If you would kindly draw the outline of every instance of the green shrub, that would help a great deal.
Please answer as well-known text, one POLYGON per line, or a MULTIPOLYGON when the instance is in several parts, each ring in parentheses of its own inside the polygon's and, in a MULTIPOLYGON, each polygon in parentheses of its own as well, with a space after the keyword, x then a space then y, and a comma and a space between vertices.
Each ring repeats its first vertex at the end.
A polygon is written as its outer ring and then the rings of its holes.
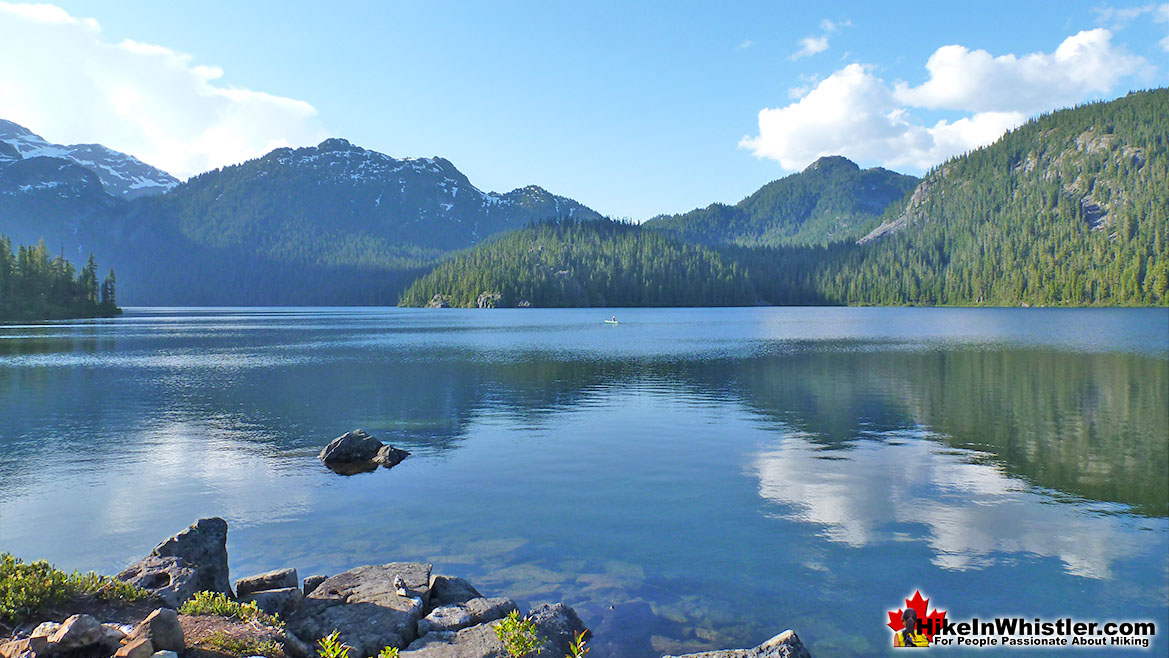
POLYGON ((217 631, 198 642, 197 647, 220 653, 236 656, 266 656, 274 658, 283 654, 281 648, 274 640, 262 640, 255 638, 236 638, 222 631, 217 631))
POLYGON ((378 658, 399 658, 399 650, 397 647, 393 647, 387 646, 380 652, 378 658))
POLYGON ((0 553, 0 619, 18 624, 46 609, 79 598, 94 598, 105 601, 137 601, 151 596, 149 592, 114 579, 91 572, 83 574, 78 572, 69 574, 54 567, 46 561, 42 560, 26 563, 8 553, 0 553))
POLYGON ((331 634, 319 640, 319 646, 318 653, 321 658, 348 658, 349 647, 340 643, 339 638, 339 632, 335 629, 331 634))
POLYGON ((513 658, 519 658, 534 652, 539 648, 540 644, 535 632, 535 624, 529 619, 521 619, 517 611, 513 611, 507 615, 494 630, 505 648, 513 658))
POLYGON ((185 615, 213 615, 228 618, 232 618, 245 622, 250 622, 254 621, 271 626, 282 627, 282 623, 277 616, 267 614, 260 610, 255 602, 241 603, 232 600, 222 593, 204 591, 200 591, 181 605, 178 612, 185 615))
POLYGON ((586 636, 589 630, 585 629, 575 636, 570 646, 569 652, 565 658, 583 658, 592 650, 586 646, 586 636))

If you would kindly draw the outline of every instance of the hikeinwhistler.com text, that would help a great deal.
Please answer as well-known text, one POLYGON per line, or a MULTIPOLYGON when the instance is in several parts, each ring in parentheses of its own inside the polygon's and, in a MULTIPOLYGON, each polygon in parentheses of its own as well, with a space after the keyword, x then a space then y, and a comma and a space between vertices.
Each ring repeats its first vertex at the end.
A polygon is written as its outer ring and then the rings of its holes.
POLYGON ((1153 621, 1077 621, 1071 618, 1052 620, 1015 617, 1002 617, 989 620, 974 619, 956 622, 948 619, 919 621, 918 626, 927 634, 933 634, 931 645, 939 647, 949 646, 998 648, 1011 647, 1073 647, 1148 648, 1157 630, 1153 621))

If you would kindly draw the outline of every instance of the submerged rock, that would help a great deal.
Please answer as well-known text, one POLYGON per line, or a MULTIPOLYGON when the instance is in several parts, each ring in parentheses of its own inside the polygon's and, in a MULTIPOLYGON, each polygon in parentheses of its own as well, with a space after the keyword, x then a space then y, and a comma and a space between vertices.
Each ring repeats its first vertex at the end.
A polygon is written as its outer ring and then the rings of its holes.
POLYGON ((318 456, 325 466, 341 474, 347 475, 375 470, 380 465, 388 468, 396 465, 409 456, 408 452, 384 444, 361 429, 356 429, 334 439, 322 449, 318 456))
POLYGON ((793 630, 786 630, 754 648, 705 652, 675 656, 665 656, 662 658, 812 658, 810 654, 793 630))

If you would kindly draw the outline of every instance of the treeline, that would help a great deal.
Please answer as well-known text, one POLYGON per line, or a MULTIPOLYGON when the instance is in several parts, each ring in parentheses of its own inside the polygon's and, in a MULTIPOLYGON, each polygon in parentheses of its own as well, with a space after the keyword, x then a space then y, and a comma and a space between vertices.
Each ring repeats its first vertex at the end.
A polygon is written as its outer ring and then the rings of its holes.
POLYGON ((487 304, 495 306, 580 307, 617 306, 718 306, 754 304, 755 296, 745 272, 736 264, 705 247, 684 243, 658 231, 616 221, 562 219, 530 226, 453 257, 412 284, 401 296, 400 306, 424 306, 437 296, 454 307, 476 307, 483 292, 487 304))
POLYGON ((96 317, 109 317, 122 313, 116 302, 115 277, 112 269, 99 285, 96 263, 92 255, 80 272, 62 256, 51 258, 43 241, 33 247, 19 246, 14 253, 9 237, 0 236, 0 321, 28 321, 96 317))

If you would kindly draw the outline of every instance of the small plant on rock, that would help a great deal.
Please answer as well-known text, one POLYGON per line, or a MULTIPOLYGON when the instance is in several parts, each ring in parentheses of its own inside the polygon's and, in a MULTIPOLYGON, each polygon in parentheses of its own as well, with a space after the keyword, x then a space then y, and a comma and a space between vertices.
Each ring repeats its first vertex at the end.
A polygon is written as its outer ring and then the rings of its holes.
POLYGON ((283 655, 280 647, 275 641, 252 638, 240 638, 234 637, 222 631, 217 631, 197 643, 198 647, 211 651, 232 656, 262 656, 273 658, 283 655))
POLYGON ((521 619, 517 611, 512 610, 500 623, 495 629, 496 634, 510 655, 514 658, 520 658, 534 652, 539 648, 540 644, 535 632, 535 624, 529 619, 521 619))
POLYGON ((339 631, 335 630, 329 635, 320 639, 318 643, 319 647, 318 652, 320 658, 348 658, 349 647, 341 643, 339 639, 339 631))
POLYGON ((380 651, 378 658, 399 658, 399 650, 397 647, 393 647, 387 646, 380 651))
POLYGON ((586 629, 575 635, 573 640, 570 645, 569 652, 565 658, 583 658, 592 650, 586 646, 586 635, 590 632, 586 629))

